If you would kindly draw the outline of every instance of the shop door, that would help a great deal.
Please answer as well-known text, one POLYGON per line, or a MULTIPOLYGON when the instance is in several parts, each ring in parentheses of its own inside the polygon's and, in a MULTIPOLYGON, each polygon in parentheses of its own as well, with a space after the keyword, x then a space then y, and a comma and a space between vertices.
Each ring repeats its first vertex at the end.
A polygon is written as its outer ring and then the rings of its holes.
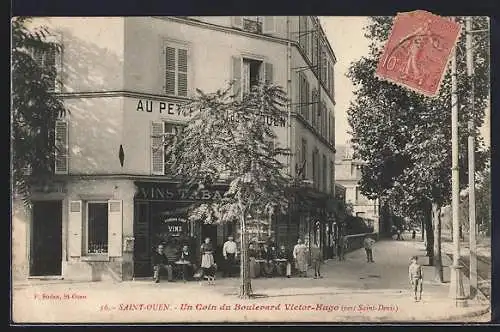
POLYGON ((61 275, 62 247, 62 201, 35 201, 33 205, 32 233, 30 251, 30 276, 57 276, 61 275))
POLYGON ((152 268, 150 260, 153 249, 153 245, 151 242, 150 230, 149 205, 147 202, 136 202, 135 206, 134 231, 135 242, 134 245, 134 277, 148 277, 152 276, 152 268))

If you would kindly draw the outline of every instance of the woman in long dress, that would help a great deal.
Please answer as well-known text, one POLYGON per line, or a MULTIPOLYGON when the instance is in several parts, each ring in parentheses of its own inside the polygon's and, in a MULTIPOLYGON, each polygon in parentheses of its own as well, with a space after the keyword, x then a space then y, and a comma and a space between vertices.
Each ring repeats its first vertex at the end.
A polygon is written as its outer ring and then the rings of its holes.
POLYGON ((297 243, 294 247, 293 252, 293 256, 295 260, 296 264, 296 268, 299 272, 299 276, 304 277, 308 276, 307 275, 307 248, 301 239, 298 239, 297 243))
POLYGON ((204 274, 207 278, 209 283, 213 282, 215 279, 215 263, 213 253, 213 247, 211 243, 210 238, 206 237, 205 241, 201 246, 201 268, 203 269, 204 273, 204 274))

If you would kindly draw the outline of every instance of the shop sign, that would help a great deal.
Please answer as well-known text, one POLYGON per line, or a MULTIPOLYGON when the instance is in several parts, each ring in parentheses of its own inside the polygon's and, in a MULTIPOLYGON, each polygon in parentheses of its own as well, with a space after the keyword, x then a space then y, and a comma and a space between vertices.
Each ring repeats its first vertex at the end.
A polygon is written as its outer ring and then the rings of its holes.
POLYGON ((186 223, 184 219, 180 218, 165 218, 163 221, 164 224, 163 229, 164 230, 171 236, 181 236, 185 231, 185 227, 186 223))
MULTIPOLYGON (((160 101, 155 100, 139 99, 136 106, 136 112, 155 113, 173 115, 187 118, 190 116, 182 112, 180 105, 176 103, 160 101)), ((265 114, 261 114, 261 121, 269 126, 280 127, 286 127, 286 123, 287 121, 286 117, 275 118, 265 114)), ((234 121, 238 122, 241 121, 233 116, 227 116, 227 121, 234 121)))
POLYGON ((35 193, 66 193, 66 189, 63 182, 45 182, 43 183, 36 183, 32 185, 32 191, 35 193))
POLYGON ((186 188, 178 187, 174 184, 165 184, 137 184, 138 189, 135 198, 138 199, 158 201, 174 201, 178 200, 199 201, 206 201, 222 199, 225 191, 220 188, 209 188, 198 190, 190 190, 186 188))

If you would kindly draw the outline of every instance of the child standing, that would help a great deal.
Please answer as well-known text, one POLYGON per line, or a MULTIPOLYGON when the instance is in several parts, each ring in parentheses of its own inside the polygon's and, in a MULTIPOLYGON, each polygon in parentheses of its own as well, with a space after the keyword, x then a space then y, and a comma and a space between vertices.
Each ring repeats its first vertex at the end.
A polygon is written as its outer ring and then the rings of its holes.
POLYGON ((422 292, 423 288, 423 271, 422 266, 418 264, 418 257, 414 255, 411 259, 411 263, 409 266, 409 279, 414 295, 414 300, 416 301, 420 301, 421 299, 422 292))

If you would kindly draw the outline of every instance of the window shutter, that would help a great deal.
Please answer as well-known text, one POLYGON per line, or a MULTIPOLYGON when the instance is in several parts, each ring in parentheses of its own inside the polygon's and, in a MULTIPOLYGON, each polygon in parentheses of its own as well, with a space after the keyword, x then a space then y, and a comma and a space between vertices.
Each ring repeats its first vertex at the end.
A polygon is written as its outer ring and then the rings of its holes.
POLYGON ((306 45, 307 21, 307 16, 299 16, 299 44, 303 51, 304 50, 305 50, 306 45))
POLYGON ((240 57, 233 56, 232 59, 232 70, 233 88, 233 92, 234 96, 239 97, 241 97, 242 93, 241 87, 242 65, 242 58, 240 57))
POLYGON ((82 203, 81 199, 76 201, 70 201, 69 204, 68 234, 68 249, 70 257, 80 257, 82 252, 82 203))
POLYGON ((118 257, 122 256, 122 200, 109 200, 108 203, 108 257, 118 257))
POLYGON ((64 120, 57 120, 55 126, 55 174, 68 174, 68 128, 68 122, 64 120))
POLYGON ((153 175, 164 175, 164 166, 165 162, 164 147, 164 122, 152 122, 151 129, 151 166, 153 175))
POLYGON ((241 29, 243 28, 243 17, 241 16, 232 16, 231 19, 231 23, 233 27, 241 29))
POLYGON ((165 84, 166 94, 171 95, 175 95, 176 91, 176 49, 172 47, 165 47, 165 59, 166 63, 165 72, 165 84))
POLYGON ((264 16, 263 19, 263 33, 266 34, 271 34, 275 32, 275 16, 264 16))
POLYGON ((273 82, 273 64, 265 62, 265 83, 268 84, 272 84, 273 82))
POLYGON ((305 112, 304 116, 306 121, 309 121, 310 115, 309 117, 310 111, 310 94, 311 92, 309 83, 306 78, 305 81, 305 112))
POLYGON ((49 74, 50 80, 48 80, 49 84, 48 90, 51 91, 55 91, 56 83, 56 74, 57 76, 56 67, 56 49, 54 48, 50 48, 45 51, 44 56, 44 62, 43 66, 45 71, 49 74))
POLYGON ((317 118, 319 112, 318 109, 318 91, 315 87, 312 92, 312 106, 313 104, 312 111, 311 121, 313 127, 316 128, 317 118))
POLYGON ((178 55, 177 80, 178 90, 177 92, 179 96, 187 96, 188 86, 188 53, 186 49, 178 49, 178 55))

